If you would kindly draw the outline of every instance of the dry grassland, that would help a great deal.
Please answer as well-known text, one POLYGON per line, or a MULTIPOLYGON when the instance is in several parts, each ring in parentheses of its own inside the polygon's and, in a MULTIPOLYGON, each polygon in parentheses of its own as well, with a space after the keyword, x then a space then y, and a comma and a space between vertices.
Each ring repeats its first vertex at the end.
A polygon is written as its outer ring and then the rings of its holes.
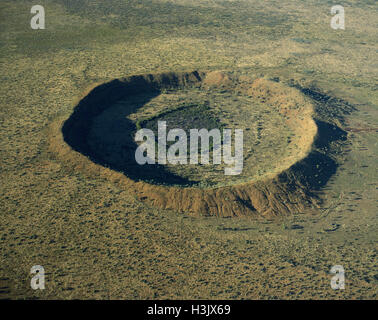
MULTIPOLYGON (((375 1, 343 1, 346 11, 346 30, 332 30, 329 24, 332 1, 267 1, 145 0, 136 2, 115 0, 44 0, 39 2, 46 8, 46 30, 30 30, 32 1, 7 1, 0 2, 0 54, 1 76, 0 103, 0 238, 0 295, 5 298, 32 299, 343 299, 377 299, 377 181, 376 158, 378 149, 377 136, 377 14, 375 1), (68 120, 79 100, 98 84, 128 75, 185 72, 193 70, 227 70, 246 77, 274 79, 286 86, 295 86, 314 101, 319 120, 335 124, 347 133, 346 140, 334 147, 329 155, 337 165, 337 172, 316 192, 323 202, 320 207, 276 219, 258 221, 247 218, 199 217, 153 206, 138 200, 134 193, 98 172, 87 173, 84 169, 61 160, 58 151, 65 152, 67 144, 57 145, 54 152, 47 148, 59 132, 56 119, 68 120), (44 266, 46 273, 46 290, 36 292, 30 288, 30 268, 37 264, 44 266), (346 290, 331 290, 329 271, 334 264, 342 264, 346 272, 346 290)), ((76 163, 80 164, 81 154, 76 153, 76 163)), ((318 149, 324 149, 323 141, 319 141, 318 149)))

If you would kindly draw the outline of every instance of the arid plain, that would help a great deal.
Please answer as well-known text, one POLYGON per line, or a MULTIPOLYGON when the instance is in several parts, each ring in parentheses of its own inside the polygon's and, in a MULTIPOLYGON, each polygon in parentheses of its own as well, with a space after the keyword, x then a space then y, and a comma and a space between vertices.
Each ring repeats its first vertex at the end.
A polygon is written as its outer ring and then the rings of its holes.
MULTIPOLYGON (((330 27, 332 1, 268 1, 152 0, 132 1, 110 0, 40 0, 46 11, 46 30, 30 29, 30 8, 37 3, 22 0, 0 2, 1 78, 0 99, 0 177, 0 297, 16 299, 377 299, 377 181, 376 158, 378 149, 377 72, 377 6, 375 1, 342 1, 345 8, 345 30, 335 30, 330 27), (64 144, 58 122, 70 117, 79 101, 98 84, 133 75, 190 72, 195 70, 222 71, 254 79, 264 79, 300 89, 318 104, 319 119, 337 125, 345 134, 345 139, 328 155, 338 167, 324 186, 315 191, 320 203, 300 212, 256 219, 250 216, 224 217, 187 213, 142 201, 124 185, 98 172, 87 170, 87 162, 80 154, 73 165, 69 144, 64 144), (42 264, 46 273, 46 289, 32 291, 30 268, 42 264), (336 264, 345 268, 345 290, 332 290, 330 269, 336 264)), ((274 160, 274 154, 265 154, 274 160)))

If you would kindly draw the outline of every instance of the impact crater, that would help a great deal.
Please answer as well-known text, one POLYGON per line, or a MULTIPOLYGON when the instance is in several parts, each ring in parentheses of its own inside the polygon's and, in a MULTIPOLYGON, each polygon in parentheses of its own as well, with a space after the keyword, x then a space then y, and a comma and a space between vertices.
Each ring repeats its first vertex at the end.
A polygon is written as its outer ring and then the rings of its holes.
MULTIPOLYGON (((212 71, 208 72, 194 71, 195 72, 151 74, 131 76, 101 84, 90 91, 78 104, 69 118, 57 120, 51 127, 50 148, 74 170, 81 170, 93 175, 100 175, 122 185, 140 200, 163 209, 171 209, 181 212, 205 215, 271 217, 301 212, 318 202, 312 191, 325 185, 337 166, 333 160, 315 150, 316 141, 324 138, 318 128, 330 125, 314 120, 316 101, 296 88, 262 78, 239 77, 233 72, 212 71), (176 165, 170 164, 138 165, 135 159, 135 151, 138 146, 134 139, 138 129, 147 128, 157 134, 157 121, 165 121, 168 129, 180 128, 189 133, 190 129, 242 129, 244 134, 243 155, 243 169, 241 175, 224 175, 225 164, 198 164, 176 165)), ((215 148, 210 148, 210 158, 215 148)))

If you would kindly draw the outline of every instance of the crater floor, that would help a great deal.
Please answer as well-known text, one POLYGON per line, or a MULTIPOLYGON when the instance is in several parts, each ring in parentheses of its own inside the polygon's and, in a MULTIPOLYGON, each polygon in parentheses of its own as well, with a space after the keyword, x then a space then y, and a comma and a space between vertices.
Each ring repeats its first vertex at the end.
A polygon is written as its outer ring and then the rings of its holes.
MULTIPOLYGON (((129 176, 135 177, 135 173, 143 171, 143 179, 157 184, 174 185, 185 187, 193 186, 207 188, 236 185, 236 184, 260 180, 278 173, 292 165, 304 153, 299 149, 309 147, 300 143, 300 136, 307 133, 296 130, 294 115, 282 113, 279 105, 268 103, 248 93, 243 86, 227 83, 221 86, 192 86, 185 88, 166 90, 155 96, 145 93, 134 95, 129 95, 117 101, 93 118, 91 127, 88 134, 88 144, 98 157, 129 176), (157 137, 157 121, 167 121, 167 130, 181 127, 187 134, 189 139, 189 129, 204 129, 210 130, 216 128, 239 129, 243 129, 243 169, 241 174, 232 176, 225 174, 224 170, 228 165, 223 162, 219 164, 213 164, 212 157, 213 151, 210 152, 210 164, 170 164, 164 165, 165 176, 155 174, 156 168, 146 168, 150 165, 140 166, 136 164, 134 155, 137 146, 134 141, 139 119, 148 119, 140 124, 152 129, 157 137), (144 173, 151 169, 150 177, 144 173), (172 179, 173 176, 181 179, 172 179)), ((235 138, 233 134, 232 144, 234 153, 235 138)), ((314 134, 310 130, 309 135, 314 134)))

